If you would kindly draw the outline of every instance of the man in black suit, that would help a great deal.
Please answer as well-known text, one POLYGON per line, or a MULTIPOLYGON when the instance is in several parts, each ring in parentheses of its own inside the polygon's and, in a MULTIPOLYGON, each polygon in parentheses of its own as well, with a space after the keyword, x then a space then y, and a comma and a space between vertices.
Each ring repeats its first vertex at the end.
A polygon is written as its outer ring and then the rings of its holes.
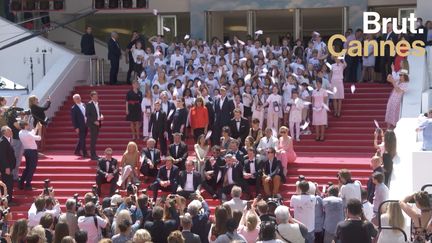
POLYGON ((276 150, 272 147, 267 149, 267 159, 262 166, 263 170, 262 182, 266 196, 270 196, 272 197, 279 194, 279 188, 281 184, 285 181, 285 176, 283 173, 283 168, 280 160, 277 160, 275 156, 276 150))
POLYGON ((2 137, 0 137, 0 167, 1 179, 4 184, 6 184, 7 192, 3 192, 3 195, 7 193, 8 197, 8 201, 10 202, 12 201, 13 187, 13 180, 12 171, 15 167, 16 160, 15 155, 13 148, 11 144, 12 138, 12 130, 8 126, 4 126, 0 128, 2 137))
POLYGON ((153 207, 152 212, 152 221, 145 221, 143 228, 147 230, 150 234, 153 242, 158 243, 167 243, 167 239, 170 233, 178 228, 179 222, 179 216, 175 207, 173 204, 169 209, 171 219, 163 221, 164 211, 163 207, 157 206, 153 207))
POLYGON ((201 243, 201 241, 200 236, 191 232, 192 223, 192 219, 191 215, 186 214, 180 218, 180 222, 182 227, 182 234, 185 239, 185 242, 190 243, 201 243))
POLYGON ((100 197, 101 193, 101 185, 104 183, 109 183, 110 185, 110 195, 111 197, 114 193, 116 188, 116 183, 118 180, 119 175, 118 162, 115 158, 112 157, 112 150, 111 148, 107 148, 106 150, 105 148, 105 157, 98 160, 98 165, 96 179, 97 188, 98 187, 97 192, 100 197))
POLYGON ((214 105, 215 109, 215 122, 213 128, 213 140, 214 144, 219 144, 220 142, 221 132, 221 128, 225 126, 229 126, 230 122, 233 117, 233 111, 235 107, 233 101, 229 99, 226 95, 226 88, 221 86, 220 91, 220 98, 216 100, 214 105))
MULTIPOLYGON (((394 56, 391 56, 390 53, 396 51, 394 50, 390 50, 390 46, 389 45, 385 45, 384 50, 384 55, 381 59, 381 82, 386 83, 387 81, 387 76, 392 73, 392 71, 391 66, 394 61, 394 56)), ((396 46, 398 39, 397 35, 393 32, 393 24, 388 22, 387 27, 387 34, 383 35, 382 41, 390 41, 394 43, 396 46)))
POLYGON ((172 132, 171 125, 173 121, 174 115, 174 113, 176 109, 176 107, 174 103, 168 100, 168 92, 166 91, 162 91, 160 95, 161 103, 161 110, 165 113, 167 117, 166 122, 166 130, 168 134, 168 137, 171 138, 172 136, 172 132))
MULTIPOLYGON (((129 42, 125 51, 125 56, 126 54, 125 61, 127 65, 128 63, 129 67, 127 73, 126 83, 131 84, 131 75, 132 73, 135 69, 135 63, 134 59, 132 55, 132 50, 134 47, 137 41, 139 41, 144 44, 142 48, 145 49, 144 43, 146 42, 141 40, 139 34, 137 30, 133 30, 135 31, 132 31, 131 41, 129 42)), ((140 74, 138 73, 137 75, 139 76, 140 74)))
POLYGON ((158 171, 158 167, 161 161, 161 154, 159 150, 160 149, 155 148, 156 140, 150 137, 147 141, 147 147, 142 150, 142 164, 140 170, 140 171, 145 177, 150 176, 150 177, 154 177, 157 175, 158 171))
POLYGON ((248 148, 246 157, 244 161, 243 173, 243 177, 246 183, 251 186, 255 186, 256 195, 260 194, 261 188, 261 172, 260 165, 256 157, 255 150, 254 148, 248 148))
POLYGON ((204 176, 205 174, 204 180, 202 183, 203 188, 211 195, 212 195, 213 199, 217 199, 218 198, 216 192, 217 187, 217 183, 216 181, 220 172, 221 174, 223 169, 225 165, 225 161, 223 157, 222 156, 221 149, 218 145, 214 145, 216 146, 213 146, 212 151, 213 156, 211 158, 207 159, 204 165, 204 176))
POLYGON ((85 55, 95 55, 94 38, 92 34, 92 27, 88 26, 86 26, 86 33, 82 36, 81 41, 81 53, 83 53, 85 55))
POLYGON ((152 137, 155 141, 155 147, 159 141, 162 155, 165 156, 167 155, 167 142, 168 134, 166 130, 167 122, 167 114, 161 110, 161 103, 158 99, 154 104, 154 110, 150 118, 148 132, 152 132, 152 137))
POLYGON ((98 99, 98 95, 96 91, 92 91, 90 94, 91 101, 86 105, 86 109, 85 112, 87 120, 87 127, 89 128, 90 132, 90 146, 91 160, 95 160, 99 159, 96 153, 96 144, 99 133, 99 128, 100 130, 102 119, 103 121, 103 116, 100 110, 98 99))
POLYGON ((188 155, 188 151, 187 144, 180 140, 182 135, 181 133, 174 133, 173 136, 174 143, 169 145, 169 156, 170 156, 174 159, 173 161, 176 166, 181 170, 185 170, 185 163, 187 159, 188 155))
POLYGON ((115 32, 111 32, 111 37, 108 42, 108 60, 110 60, 111 67, 110 70, 110 84, 113 85, 117 83, 117 79, 119 68, 119 63, 121 56, 121 49, 118 40, 118 34, 115 32))
POLYGON ((244 162, 244 156, 245 156, 243 152, 239 150, 239 141, 235 139, 233 139, 229 142, 229 146, 227 152, 228 154, 232 154, 241 165, 243 166, 244 162))
POLYGON ((243 167, 236 159, 232 154, 226 154, 225 159, 226 165, 222 169, 221 177, 218 176, 217 181, 219 191, 218 195, 220 200, 226 201, 226 194, 230 194, 232 187, 236 185, 242 188, 242 191, 247 192, 247 186, 243 179, 243 167))
POLYGON ((176 192, 178 183, 177 182, 179 171, 178 167, 172 164, 174 160, 171 156, 166 158, 165 166, 162 166, 159 170, 156 180, 150 185, 150 188, 153 192, 153 201, 156 201, 158 192, 159 189, 163 191, 174 193, 176 192))
POLYGON ((240 146, 243 146, 246 137, 248 136, 250 128, 249 121, 245 118, 242 117, 242 114, 240 109, 236 108, 235 110, 234 108, 234 118, 230 121, 230 125, 231 137, 235 139, 240 139, 241 143, 240 142, 240 146))
POLYGON ((177 194, 186 198, 187 199, 189 199, 191 194, 193 193, 198 194, 200 194, 201 180, 201 176, 198 171, 194 171, 194 165, 192 161, 188 160, 187 162, 186 160, 186 170, 184 170, 180 171, 179 175, 178 182, 177 194))
POLYGON ((71 113, 71 118, 73 126, 75 131, 78 135, 78 141, 75 148, 75 155, 80 156, 81 156, 80 152, 82 152, 82 156, 84 157, 88 157, 88 156, 86 148, 86 140, 87 130, 85 114, 86 114, 85 104, 81 103, 81 98, 79 94, 74 94, 73 96, 73 100, 75 104, 72 106, 71 113))

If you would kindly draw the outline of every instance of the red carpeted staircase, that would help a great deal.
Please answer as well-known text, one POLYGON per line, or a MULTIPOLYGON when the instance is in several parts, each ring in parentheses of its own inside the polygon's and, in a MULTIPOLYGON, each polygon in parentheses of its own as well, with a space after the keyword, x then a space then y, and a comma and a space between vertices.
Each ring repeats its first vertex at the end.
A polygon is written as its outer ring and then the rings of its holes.
MULTIPOLYGON (((318 183, 320 187, 330 181, 337 183, 336 174, 339 169, 346 168, 351 170, 354 178, 365 183, 370 174, 369 159, 374 152, 373 144, 374 118, 384 127, 385 106, 391 89, 388 85, 378 84, 357 84, 355 93, 351 94, 349 85, 346 86, 341 118, 334 118, 329 112, 329 124, 325 142, 316 142, 313 135, 301 136, 301 142, 295 142, 294 147, 298 155, 297 162, 288 165, 288 177, 280 192, 287 202, 295 190, 294 185, 298 175, 304 175, 307 179, 318 183)), ((105 120, 101 129, 97 149, 100 155, 106 147, 112 147, 117 158, 124 152, 131 136, 128 122, 125 119, 125 94, 130 87, 121 85, 96 87, 84 86, 78 87, 67 97, 63 105, 55 115, 46 135, 46 154, 48 158, 39 160, 33 186, 39 189, 32 191, 15 190, 16 201, 19 205, 11 208, 15 214, 14 219, 25 217, 33 199, 43 191, 43 180, 49 178, 54 189, 56 196, 62 204, 75 193, 79 193, 80 197, 90 190, 95 181, 96 161, 84 160, 73 155, 76 138, 70 119, 70 109, 73 104, 71 95, 78 92, 86 103, 89 99, 90 90, 97 90, 99 94, 101 112, 104 114, 105 120)), ((191 156, 193 154, 193 139, 187 139, 191 156)), ((218 200, 206 199, 212 207, 219 204, 218 200)), ((138 142, 140 148, 144 146, 143 140, 138 142)), ((107 192, 108 188, 104 186, 103 191, 107 192)), ((21 169, 25 166, 23 162, 21 169)), ((209 198, 207 193, 203 194, 209 198)))

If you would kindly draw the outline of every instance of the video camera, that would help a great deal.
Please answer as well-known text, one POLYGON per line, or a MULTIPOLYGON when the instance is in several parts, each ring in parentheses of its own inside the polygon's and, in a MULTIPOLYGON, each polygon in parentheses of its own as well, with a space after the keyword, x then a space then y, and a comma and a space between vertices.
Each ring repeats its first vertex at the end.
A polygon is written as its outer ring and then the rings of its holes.
POLYGON ((4 117, 8 120, 12 119, 16 119, 20 114, 25 115, 30 115, 31 113, 31 111, 29 110, 24 110, 23 108, 17 107, 9 107, 4 113, 4 117))
POLYGON ((52 186, 51 188, 50 185, 50 179, 45 179, 44 182, 44 189, 43 193, 45 196, 49 196, 50 194, 53 190, 52 186))

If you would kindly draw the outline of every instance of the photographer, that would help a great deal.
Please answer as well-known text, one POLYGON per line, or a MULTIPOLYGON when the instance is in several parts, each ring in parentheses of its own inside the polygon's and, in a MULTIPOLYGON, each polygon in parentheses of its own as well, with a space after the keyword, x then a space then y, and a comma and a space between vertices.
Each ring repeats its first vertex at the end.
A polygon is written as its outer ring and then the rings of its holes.
POLYGON ((349 200, 352 199, 356 199, 360 201, 361 201, 361 183, 358 181, 353 181, 351 178, 351 172, 346 169, 343 169, 338 172, 337 176, 339 181, 339 186, 340 190, 339 195, 343 200, 345 206, 349 200))
MULTIPOLYGON (((40 220, 44 214, 48 213, 52 215, 53 217, 57 217, 61 212, 60 205, 57 200, 54 200, 55 202, 53 209, 48 210, 46 207, 46 200, 43 194, 36 198, 35 200, 28 212, 28 224, 30 228, 35 226, 39 224, 40 220)), ((54 198, 54 191, 51 191, 49 196, 53 198, 54 198)))
POLYGON ((141 224, 143 220, 143 216, 140 207, 139 207, 136 199, 136 195, 134 195, 125 198, 124 202, 120 205, 116 211, 116 218, 114 218, 114 220, 112 228, 115 229, 117 221, 118 214, 123 210, 125 210, 129 212, 131 218, 131 222, 132 232, 134 232, 138 229, 141 224))
MULTIPOLYGON (((146 221, 143 228, 147 230, 151 234, 153 242, 163 243, 167 243, 167 238, 170 233, 178 228, 178 221, 173 220, 171 219, 167 220, 163 220, 164 216, 164 209, 160 206, 154 206, 152 212, 152 221, 146 221)), ((172 206, 168 200, 164 204, 170 205, 169 211, 176 214, 176 209, 172 206)), ((177 217, 178 219, 178 214, 177 217)))
POLYGON ((59 222, 62 222, 67 223, 69 230, 69 235, 73 237, 75 236, 75 234, 79 229, 78 230, 78 225, 76 213, 77 206, 76 205, 76 200, 72 198, 71 198, 67 200, 65 204, 66 208, 66 212, 60 215, 59 220, 59 222))
POLYGON ((276 235, 278 239, 283 240, 287 242, 294 242, 303 243, 308 234, 308 230, 304 224, 297 220, 291 217, 288 206, 278 206, 275 211, 276 219, 278 225, 277 226, 276 235))
MULTIPOLYGON (((39 100, 35 95, 31 95, 28 99, 29 108, 31 112, 31 114, 33 118, 33 127, 36 127, 38 123, 41 123, 42 127, 41 126, 40 136, 43 137, 45 133, 45 127, 48 125, 49 121, 45 114, 45 111, 49 109, 51 104, 51 100, 49 96, 48 97, 44 106, 39 106, 39 100)), ((44 148, 44 142, 42 139, 41 147, 44 148)))
POLYGON ((40 137, 42 127, 42 123, 37 123, 35 129, 31 130, 28 122, 24 121, 20 121, 20 126, 21 130, 19 133, 19 137, 23 145, 24 150, 24 154, 26 162, 26 166, 21 176, 19 183, 19 187, 21 190, 24 189, 24 183, 26 184, 25 187, 26 190, 32 190, 32 186, 31 184, 36 167, 38 163, 38 157, 37 146, 36 141, 41 141, 41 135, 40 137))
POLYGON ((104 214, 100 213, 93 202, 88 202, 85 206, 85 216, 82 216, 78 218, 78 228, 79 226, 80 230, 84 230, 87 231, 88 239, 87 243, 97 243, 102 237, 102 229, 106 228, 109 223, 108 219, 104 214), (96 214, 97 212, 102 216, 97 216, 96 214))

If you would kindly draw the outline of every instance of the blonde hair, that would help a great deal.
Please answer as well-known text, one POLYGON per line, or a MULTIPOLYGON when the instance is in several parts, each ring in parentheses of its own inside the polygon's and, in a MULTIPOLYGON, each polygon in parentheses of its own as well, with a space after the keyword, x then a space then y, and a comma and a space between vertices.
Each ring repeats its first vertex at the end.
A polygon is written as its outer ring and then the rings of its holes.
MULTIPOLYGON (((125 209, 124 209, 117 213, 115 221, 116 221, 115 234, 119 234, 120 233, 119 224, 120 223, 125 221, 129 221, 132 226, 132 219, 129 211, 125 209)), ((130 232, 130 227, 129 230, 130 232)))
POLYGON ((28 100, 28 104, 29 108, 34 105, 36 105, 36 101, 39 99, 34 95, 30 95, 32 96, 29 96, 28 100))
POLYGON ((258 218, 256 214, 250 213, 247 215, 247 219, 246 223, 247 229, 248 231, 252 231, 256 229, 258 222, 258 218))
POLYGON ((403 229, 405 225, 405 222, 404 217, 401 210, 400 205, 398 202, 390 202, 387 204, 387 208, 386 213, 388 214, 389 220, 389 226, 396 227, 403 229))
POLYGON ((45 230, 42 225, 38 225, 34 227, 31 231, 32 234, 34 234, 38 235, 39 239, 39 242, 46 242, 45 230))
POLYGON ((135 233, 132 240, 133 243, 144 243, 151 242, 152 240, 150 233, 146 230, 144 229, 140 229, 135 232, 135 233))
POLYGON ((130 142, 129 142, 126 149, 125 154, 130 153, 138 153, 138 147, 136 143, 132 141, 130 142), (133 147, 135 151, 129 151, 129 147, 133 147))
POLYGON ((280 132, 284 131, 288 132, 289 131, 288 127, 284 126, 281 126, 279 129, 279 133, 282 133, 280 132))

